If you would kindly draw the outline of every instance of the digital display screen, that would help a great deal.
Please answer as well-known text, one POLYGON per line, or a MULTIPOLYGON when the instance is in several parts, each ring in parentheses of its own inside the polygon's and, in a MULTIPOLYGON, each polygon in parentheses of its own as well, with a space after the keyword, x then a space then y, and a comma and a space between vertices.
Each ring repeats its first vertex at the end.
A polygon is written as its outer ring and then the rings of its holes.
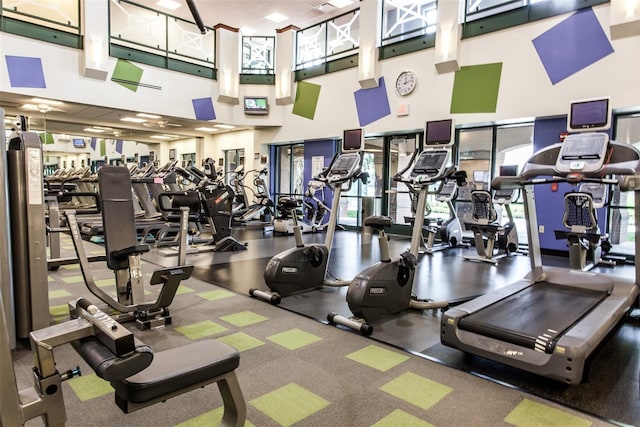
POLYGON ((447 144, 451 142, 452 136, 452 130, 453 122, 450 118, 446 120, 430 121, 426 122, 425 141, 425 145, 432 145, 447 144))
POLYGON ((351 151, 355 151, 362 150, 364 147, 363 129, 360 128, 358 129, 345 130, 343 133, 342 150, 344 152, 351 151))
POLYGON ((575 102, 571 104, 569 119, 569 130, 577 131, 584 130, 605 129, 609 127, 609 119, 610 115, 609 98, 595 100, 575 102))
POLYGON ((268 114, 268 99, 265 97, 244 97, 244 110, 246 114, 268 114))
POLYGON ((518 166, 516 165, 501 165, 499 169, 499 175, 502 176, 517 176, 518 172, 518 166))
POLYGON ((75 137, 72 141, 74 147, 77 148, 85 148, 86 146, 85 140, 83 139, 75 139, 75 137))
POLYGON ((430 153, 426 155, 424 154, 419 157, 414 168, 414 173, 418 173, 438 171, 441 169, 447 157, 447 153, 430 153))

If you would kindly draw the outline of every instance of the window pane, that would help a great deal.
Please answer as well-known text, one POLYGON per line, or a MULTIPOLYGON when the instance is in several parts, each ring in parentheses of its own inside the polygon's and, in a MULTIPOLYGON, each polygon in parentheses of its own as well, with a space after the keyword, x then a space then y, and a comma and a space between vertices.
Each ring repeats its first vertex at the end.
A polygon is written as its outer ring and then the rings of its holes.
MULTIPOLYGON (((413 215, 411 208, 411 199, 408 189, 405 184, 390 179, 389 186, 390 191, 389 196, 389 204, 388 208, 389 216, 393 219, 395 224, 405 224, 405 218, 411 218, 413 215)), ((390 141, 389 172, 389 176, 392 177, 402 170, 407 167, 416 148, 416 142, 415 138, 410 139, 400 138, 395 138, 390 141)))
POLYGON ((277 146, 278 172, 278 188, 276 189, 276 193, 281 194, 291 194, 291 150, 292 150, 290 146, 277 146))
POLYGON ((491 166, 492 128, 481 128, 477 129, 460 130, 459 135, 459 169, 466 171, 469 184, 460 188, 459 190, 457 207, 458 215, 462 224, 472 221, 472 209, 470 193, 474 189, 488 189, 491 176, 490 170, 491 166))
POLYGON ((437 2, 432 0, 384 0, 383 7, 382 39, 384 45, 435 32, 437 17, 437 2))

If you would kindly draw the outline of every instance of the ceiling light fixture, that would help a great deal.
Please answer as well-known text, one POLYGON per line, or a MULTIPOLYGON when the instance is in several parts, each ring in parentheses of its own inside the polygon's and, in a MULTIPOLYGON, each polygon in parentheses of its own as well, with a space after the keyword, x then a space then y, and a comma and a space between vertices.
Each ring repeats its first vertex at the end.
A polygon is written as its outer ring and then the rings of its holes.
POLYGON ((180 3, 172 0, 159 0, 156 4, 156 5, 173 11, 179 8, 181 5, 180 3))
POLYGON ((220 130, 216 128, 206 127, 199 127, 194 129, 197 131, 208 132, 214 132, 220 130))
POLYGON ((146 119, 133 117, 124 117, 119 120, 122 121, 134 123, 143 123, 147 121, 146 119))
POLYGON ((32 100, 34 103, 41 104, 45 104, 54 106, 58 106, 63 104, 63 102, 55 100, 51 100, 39 98, 32 98, 32 100))
POLYGON ((280 23, 288 19, 288 17, 279 13, 275 12, 271 14, 264 17, 267 19, 275 23, 280 23))
POLYGON ((141 117, 149 119, 160 119, 161 117, 162 116, 152 114, 142 113, 137 113, 136 115, 137 117, 141 117))
POLYGON ((105 129, 91 128, 85 128, 84 131, 88 132, 99 133, 103 133, 107 131, 105 129))
POLYGON ((234 129, 235 127, 236 126, 224 124, 215 124, 216 127, 222 129, 234 129))
POLYGON ((158 135, 153 135, 149 137, 155 139, 167 140, 179 138, 178 137, 177 135, 164 134, 158 135))

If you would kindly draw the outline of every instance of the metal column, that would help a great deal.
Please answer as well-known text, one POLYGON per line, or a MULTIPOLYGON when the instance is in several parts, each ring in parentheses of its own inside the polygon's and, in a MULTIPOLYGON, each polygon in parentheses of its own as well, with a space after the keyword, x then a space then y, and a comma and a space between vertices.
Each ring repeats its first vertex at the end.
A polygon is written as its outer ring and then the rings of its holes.
POLYGON ((49 326, 49 308, 44 200, 42 144, 37 134, 24 131, 10 136, 7 157, 9 206, 11 234, 12 262, 16 331, 16 338, 27 338, 30 331, 49 326))

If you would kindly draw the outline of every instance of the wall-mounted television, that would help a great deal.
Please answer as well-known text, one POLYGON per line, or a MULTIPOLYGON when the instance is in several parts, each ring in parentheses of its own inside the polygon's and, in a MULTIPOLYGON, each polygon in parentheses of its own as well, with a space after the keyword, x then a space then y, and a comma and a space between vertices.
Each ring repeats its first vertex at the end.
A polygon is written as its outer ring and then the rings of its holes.
POLYGON ((73 138, 72 141, 73 147, 78 148, 84 148, 86 147, 86 143, 84 139, 77 138, 73 138))
POLYGON ((451 142, 453 133, 453 119, 444 119, 446 120, 428 121, 426 122, 425 137, 425 145, 446 145, 451 142))
POLYGON ((571 103, 568 119, 567 131, 571 132, 579 132, 605 130, 610 128, 611 108, 609 98, 601 98, 599 99, 594 99, 575 101, 571 103))
POLYGON ((244 98, 244 110, 245 114, 256 115, 267 115, 269 111, 268 97, 252 97, 248 96, 244 98))
POLYGON ((343 130, 342 148, 342 152, 359 151, 364 149, 364 132, 362 128, 355 129, 343 130))

